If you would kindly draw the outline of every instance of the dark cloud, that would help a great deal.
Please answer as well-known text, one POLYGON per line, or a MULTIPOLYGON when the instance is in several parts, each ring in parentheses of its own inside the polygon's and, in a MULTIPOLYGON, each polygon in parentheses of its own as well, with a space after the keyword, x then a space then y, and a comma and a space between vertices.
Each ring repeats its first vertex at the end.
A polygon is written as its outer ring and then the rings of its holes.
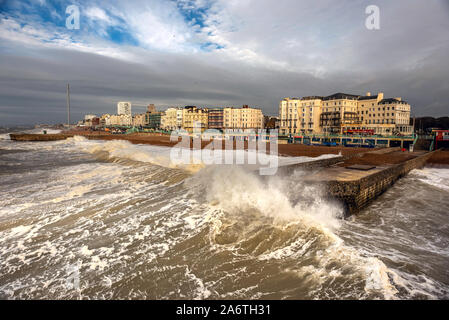
MULTIPOLYGON (((384 92, 387 97, 401 97, 409 102, 415 115, 443 116, 449 113, 449 68, 446 60, 449 55, 448 6, 411 1, 409 6, 400 6, 399 2, 376 1, 381 8, 381 30, 371 32, 363 28, 365 2, 350 3, 345 2, 333 11, 328 1, 319 1, 321 5, 298 12, 299 17, 314 14, 321 18, 316 21, 307 17, 307 24, 296 25, 284 32, 283 17, 274 16, 268 28, 253 18, 231 37, 236 48, 208 52, 156 50, 131 47, 120 47, 121 52, 130 53, 128 58, 113 58, 103 54, 83 52, 74 47, 63 48, 27 43, 7 36, 0 46, 0 125, 46 122, 64 122, 66 118, 66 102, 65 89, 68 81, 71 86, 72 119, 79 120, 86 113, 115 113, 117 101, 132 101, 134 112, 143 112, 146 104, 154 103, 160 108, 189 105, 210 106, 238 105, 247 104, 262 108, 265 114, 277 114, 278 101, 286 96, 326 95, 336 92, 345 92, 357 94, 384 92), (256 42, 251 51, 246 51, 239 44, 256 42), (352 26, 347 20, 355 20, 357 27, 352 26)), ((276 5, 269 2, 261 13, 266 22, 273 11, 269 8, 276 5)))

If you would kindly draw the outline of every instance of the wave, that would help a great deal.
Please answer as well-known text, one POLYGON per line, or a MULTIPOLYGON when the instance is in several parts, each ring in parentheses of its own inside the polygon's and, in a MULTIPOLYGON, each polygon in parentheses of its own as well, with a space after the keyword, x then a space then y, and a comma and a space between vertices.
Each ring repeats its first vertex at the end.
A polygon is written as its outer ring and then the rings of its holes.
POLYGON ((34 128, 36 129, 27 130, 23 132, 34 134, 43 134, 45 130, 47 134, 57 134, 62 132, 63 131, 59 129, 45 128, 34 128))
POLYGON ((416 178, 422 182, 440 189, 449 190, 449 169, 445 168, 425 168, 421 169, 416 169, 410 172, 410 176, 416 178))
POLYGON ((21 183, 5 190, 5 196, 0 202, 2 207, 0 233, 5 242, 0 247, 0 273, 9 277, 33 266, 33 272, 3 282, 0 290, 12 297, 28 297, 65 298, 69 297, 110 298, 323 298, 339 299, 350 298, 396 298, 396 274, 375 257, 366 257, 361 251, 347 245, 338 235, 343 223, 341 205, 328 200, 324 190, 301 181, 308 172, 298 170, 287 176, 260 176, 244 167, 207 165, 185 173, 189 168, 180 167, 170 161, 170 148, 132 144, 127 141, 93 141, 78 136, 69 139, 44 144, 49 158, 56 153, 66 152, 62 161, 88 153, 108 163, 91 161, 58 167, 55 160, 53 170, 27 173, 26 179, 14 178, 21 183), (89 288, 82 284, 78 297, 64 287, 65 266, 79 261, 84 283, 89 282, 89 288), (44 263, 50 255, 54 264, 48 266, 44 263), (144 278, 154 281, 148 290, 144 278), (173 286, 166 279, 173 279, 173 286))
POLYGON ((0 140, 10 140, 10 138, 9 133, 5 134, 0 134, 0 140))
MULTIPOLYGON (((211 226, 209 237, 211 247, 231 251, 238 255, 248 256, 252 259, 269 262, 279 260, 285 267, 284 272, 296 275, 299 283, 308 279, 312 297, 330 298, 332 286, 326 288, 325 283, 332 281, 336 283, 363 281, 363 292, 358 298, 376 297, 394 299, 397 291, 390 278, 398 278, 397 274, 387 268, 380 259, 363 257, 356 249, 347 246, 335 233, 341 226, 342 209, 340 205, 326 199, 322 189, 316 186, 309 186, 301 182, 304 172, 298 171, 289 177, 270 177, 263 180, 255 174, 239 168, 208 167, 185 181, 186 188, 197 190, 197 196, 204 199, 209 205, 212 211, 217 210, 218 214, 207 216, 211 226), (289 196, 292 186, 296 197, 295 203, 289 196)), ((349 297, 354 297, 355 291, 350 289, 345 294, 349 297)))

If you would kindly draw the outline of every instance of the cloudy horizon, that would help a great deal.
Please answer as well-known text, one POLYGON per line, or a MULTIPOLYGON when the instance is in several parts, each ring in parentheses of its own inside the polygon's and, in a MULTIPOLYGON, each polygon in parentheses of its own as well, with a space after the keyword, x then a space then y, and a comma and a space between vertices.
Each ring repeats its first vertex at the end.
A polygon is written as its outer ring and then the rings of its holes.
POLYGON ((80 120, 84 114, 115 113, 117 101, 132 101, 133 113, 144 112, 146 104, 154 103, 160 110, 172 106, 239 106, 246 104, 263 109, 264 114, 277 115, 279 102, 283 97, 324 96, 339 92, 358 94, 384 92, 386 97, 401 97, 410 103, 415 116, 447 116, 449 109, 449 5, 447 0, 343 1, 328 0, 312 1, 191 0, 175 1, 162 0, 140 1, 70 1, 48 0, 20 1, 0 0, 0 98, 0 125, 44 123, 62 123, 66 121, 66 85, 70 82, 72 121, 80 120), (365 25, 367 5, 377 5, 380 10, 380 30, 369 30, 365 25), (80 29, 66 28, 66 7, 75 4, 80 10, 80 29))

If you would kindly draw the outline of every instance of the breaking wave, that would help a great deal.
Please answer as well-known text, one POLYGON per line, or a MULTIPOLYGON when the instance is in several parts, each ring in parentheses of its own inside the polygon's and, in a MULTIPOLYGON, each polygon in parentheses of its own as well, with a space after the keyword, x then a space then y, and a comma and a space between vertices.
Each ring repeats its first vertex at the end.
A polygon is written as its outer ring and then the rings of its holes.
MULTIPOLYGON (((22 151, 2 160, 19 162, 17 170, 3 176, 0 189, 0 298, 17 298, 172 299, 321 299, 391 299, 402 297, 405 276, 348 240, 345 230, 355 222, 341 220, 342 210, 340 205, 328 199, 319 186, 306 185, 302 178, 311 172, 296 170, 292 174, 262 177, 244 167, 211 165, 188 168, 171 163, 169 148, 131 144, 125 141, 90 141, 81 137, 42 144, 21 144, 22 151), (78 271, 80 286, 74 290, 66 286, 74 270, 78 271)), ((311 160, 303 157, 296 162, 311 160)), ((367 228, 360 235, 369 233, 367 228)))

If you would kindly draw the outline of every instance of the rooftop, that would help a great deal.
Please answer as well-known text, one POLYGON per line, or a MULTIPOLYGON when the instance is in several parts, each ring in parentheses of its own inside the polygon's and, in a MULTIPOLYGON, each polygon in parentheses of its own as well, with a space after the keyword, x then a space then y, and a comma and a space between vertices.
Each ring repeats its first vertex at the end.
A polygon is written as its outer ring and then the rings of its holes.
POLYGON ((396 104, 396 103, 403 104, 407 104, 407 102, 403 100, 399 100, 394 98, 387 98, 385 99, 381 99, 383 100, 379 101, 379 104, 393 104, 391 103, 396 104))
POLYGON ((370 100, 377 99, 378 95, 373 95, 375 96, 362 96, 357 99, 359 100, 370 100))
POLYGON ((323 100, 331 100, 348 99, 355 100, 359 98, 361 96, 357 95, 342 93, 336 93, 331 95, 330 95, 323 98, 323 100))

